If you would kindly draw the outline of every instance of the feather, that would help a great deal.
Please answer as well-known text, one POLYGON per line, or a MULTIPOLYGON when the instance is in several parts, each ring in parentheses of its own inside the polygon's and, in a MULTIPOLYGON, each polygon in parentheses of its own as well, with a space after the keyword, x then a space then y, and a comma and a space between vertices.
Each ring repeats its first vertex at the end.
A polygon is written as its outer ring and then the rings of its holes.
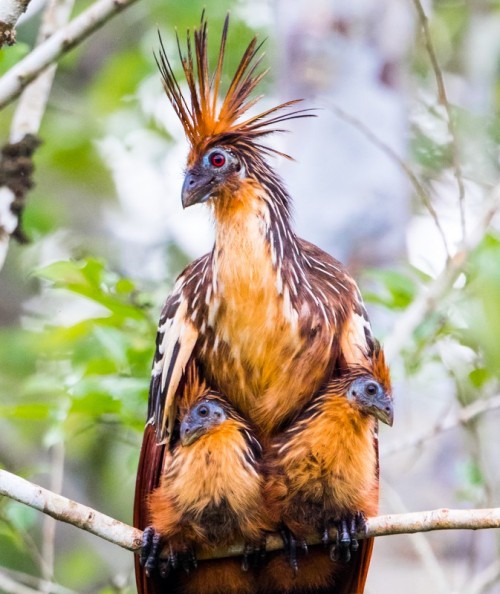
MULTIPOLYGON (((257 72, 264 55, 258 55, 262 46, 255 37, 251 40, 242 57, 218 111, 217 109, 218 97, 220 89, 229 24, 229 14, 224 23, 216 68, 210 78, 208 59, 208 34, 207 23, 203 14, 199 28, 195 29, 193 35, 188 31, 187 35, 186 52, 182 51, 178 37, 177 42, 179 55, 189 91, 190 105, 183 95, 166 52, 160 35, 160 45, 159 56, 155 58, 162 76, 164 89, 182 124, 187 138, 196 153, 201 152, 209 143, 219 141, 233 135, 250 140, 278 131, 272 126, 285 121, 302 117, 313 117, 312 110, 305 109, 272 115, 278 112, 293 107, 301 99, 284 102, 248 119, 241 121, 241 117, 258 102, 261 97, 251 98, 253 92, 262 79, 267 74, 267 70, 257 72)), ((282 154, 269 147, 265 147, 266 152, 282 154)))

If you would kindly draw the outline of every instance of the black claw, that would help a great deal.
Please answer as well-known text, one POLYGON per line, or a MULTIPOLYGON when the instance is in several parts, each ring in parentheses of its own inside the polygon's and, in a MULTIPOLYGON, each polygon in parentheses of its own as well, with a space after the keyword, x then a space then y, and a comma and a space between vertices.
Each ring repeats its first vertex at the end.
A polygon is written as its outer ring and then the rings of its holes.
POLYGON ((265 535, 263 535, 259 544, 258 557, 258 562, 262 562, 265 558, 267 553, 267 540, 265 535))
POLYGON ((325 547, 330 543, 330 539, 328 526, 326 523, 322 534, 322 542, 325 547))
POLYGON ((175 570, 178 566, 178 555, 173 549, 172 545, 170 543, 169 548, 168 560, 171 568, 171 569, 175 570))
POLYGON ((160 575, 162 579, 166 579, 170 573, 173 569, 170 559, 171 558, 159 560, 158 569, 160 575))
POLYGON ((308 552, 308 547, 307 542, 303 539, 297 539, 289 529, 285 527, 280 528, 280 532, 284 545, 284 551, 288 554, 288 558, 290 566, 295 574, 299 573, 298 572, 297 545, 306 555, 308 552))
POLYGON ((244 572, 247 572, 249 568, 249 559, 253 552, 253 547, 249 544, 245 544, 243 557, 241 567, 244 572))
POLYGON ((250 566, 257 567, 265 559, 266 555, 266 537, 262 536, 261 540, 257 543, 245 543, 243 557, 241 566, 243 571, 248 571, 250 566))
POLYGON ((293 535, 290 532, 289 539, 289 563, 295 575, 298 573, 297 548, 297 542, 293 535))
POLYGON ((197 564, 197 558, 195 553, 191 548, 188 553, 189 555, 189 560, 191 564, 194 569, 197 569, 198 565, 197 564))
POLYGON ((330 547, 330 556, 332 560, 337 561, 349 562, 352 558, 352 554, 356 552, 359 548, 359 543, 356 535, 365 531, 365 516, 361 513, 356 513, 345 517, 335 522, 337 529, 337 534, 335 543, 330 547))
POLYGON ((140 564, 144 567, 146 575, 150 576, 153 571, 158 567, 159 559, 162 546, 162 542, 161 535, 155 531, 153 527, 151 526, 145 529, 143 534, 140 558, 140 564))
POLYGON ((186 574, 190 573, 192 569, 197 569, 197 559, 193 550, 187 547, 184 552, 180 556, 181 563, 182 567, 186 574))

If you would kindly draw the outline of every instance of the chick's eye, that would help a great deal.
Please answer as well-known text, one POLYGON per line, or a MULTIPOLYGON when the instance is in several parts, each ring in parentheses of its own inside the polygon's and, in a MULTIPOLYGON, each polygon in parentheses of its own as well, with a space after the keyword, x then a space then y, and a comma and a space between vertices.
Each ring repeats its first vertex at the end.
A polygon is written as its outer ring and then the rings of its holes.
POLYGON ((198 410, 199 416, 204 417, 206 417, 209 413, 208 407, 206 406, 201 406, 198 410))
POLYGON ((220 168, 224 166, 226 162, 226 158, 224 154, 220 152, 215 152, 210 155, 209 160, 211 165, 217 168, 220 168))

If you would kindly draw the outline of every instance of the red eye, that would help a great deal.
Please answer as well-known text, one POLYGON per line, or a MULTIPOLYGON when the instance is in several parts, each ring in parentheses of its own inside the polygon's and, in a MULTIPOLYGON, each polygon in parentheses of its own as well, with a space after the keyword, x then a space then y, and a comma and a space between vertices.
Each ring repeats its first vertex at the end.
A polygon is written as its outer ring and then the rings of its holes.
POLYGON ((212 166, 219 168, 225 165, 226 161, 226 157, 222 153, 218 152, 215 152, 210 155, 209 159, 212 166))

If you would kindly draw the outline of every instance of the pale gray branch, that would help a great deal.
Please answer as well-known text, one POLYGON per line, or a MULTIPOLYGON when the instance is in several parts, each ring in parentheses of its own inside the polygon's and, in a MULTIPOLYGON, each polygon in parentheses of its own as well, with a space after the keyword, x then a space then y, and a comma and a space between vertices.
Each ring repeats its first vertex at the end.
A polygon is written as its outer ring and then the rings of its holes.
MULTIPOLYGON (((22 143, 29 135, 36 136, 38 132, 46 107, 50 93, 57 66, 55 63, 40 73, 36 79, 24 89, 13 118, 10 133, 10 144, 22 143)), ((11 235, 18 228, 19 218, 19 210, 13 206, 21 199, 19 192, 17 196, 12 187, 5 185, 0 188, 0 270, 3 266, 8 250, 11 235)), ((50 0, 44 12, 37 40, 38 46, 62 28, 68 22, 75 0, 50 0)), ((26 152, 24 157, 29 157, 26 152)))
POLYGON ((379 149, 401 169, 412 185, 416 194, 428 211, 434 223, 441 238, 447 256, 449 257, 449 248, 448 243, 437 213, 432 203, 431 197, 411 167, 394 149, 379 137, 364 123, 353 115, 348 113, 334 103, 328 102, 329 106, 336 115, 363 134, 367 140, 379 149))
POLYGON ((447 262, 444 269, 433 281, 423 288, 411 304, 396 322, 392 332, 384 342, 384 349, 388 362, 392 361, 399 352, 408 342, 417 326, 423 322, 428 315, 439 307, 440 302, 452 287, 464 269, 470 254, 480 243, 489 229, 492 219, 500 209, 500 183, 493 190, 490 196, 486 201, 486 207, 477 226, 459 246, 456 252, 447 262))
POLYGON ((4 573, 0 571, 0 592, 3 592, 5 594, 38 594, 38 590, 29 587, 16 581, 4 573))
MULTIPOLYGON (((136 552, 140 549, 142 532, 88 507, 56 494, 4 470, 0 470, 0 493, 45 513, 59 520, 76 526, 130 551, 136 552)), ((490 509, 460 510, 442 509, 404 514, 393 514, 368 519, 366 534, 359 535, 360 538, 397 534, 405 534, 450 529, 483 529, 500 527, 500 507, 490 509)), ((210 554, 210 558, 219 558, 242 555, 244 550, 244 543, 237 543, 233 546, 217 549, 210 554)), ((267 539, 267 549, 271 551, 283 548, 282 539, 277 535, 270 535, 267 539)), ((317 542, 311 541, 311 545, 320 543, 319 537, 317 542)))
POLYGON ((432 429, 409 437, 408 439, 397 442, 381 448, 381 455, 386 456, 394 454, 409 448, 417 448, 427 441, 444 432, 465 424, 482 414, 496 409, 500 409, 500 394, 491 398, 485 399, 480 399, 463 408, 456 414, 446 418, 437 424, 432 429))
POLYGON ((0 108, 4 107, 19 95, 24 87, 28 85, 37 75, 67 52, 89 36, 93 32, 101 27, 111 18, 124 9, 134 4, 137 0, 99 0, 83 12, 66 26, 53 35, 43 43, 38 46, 25 58, 8 71, 0 80, 0 108))
POLYGON ((413 0, 422 26, 424 34, 426 47, 429 56, 436 81, 439 101, 443 106, 446 112, 448 130, 451 140, 453 167, 458 186, 459 200, 460 218, 462 230, 462 239, 465 240, 466 230, 465 211, 464 207, 465 189, 459 157, 459 151, 458 142, 450 105, 448 99, 443 74, 438 61, 428 23, 428 18, 422 5, 421 0, 413 0))
POLYGON ((0 5, 0 49, 5 45, 13 45, 16 39, 15 26, 19 18, 26 10, 31 0, 1 0, 0 5))

